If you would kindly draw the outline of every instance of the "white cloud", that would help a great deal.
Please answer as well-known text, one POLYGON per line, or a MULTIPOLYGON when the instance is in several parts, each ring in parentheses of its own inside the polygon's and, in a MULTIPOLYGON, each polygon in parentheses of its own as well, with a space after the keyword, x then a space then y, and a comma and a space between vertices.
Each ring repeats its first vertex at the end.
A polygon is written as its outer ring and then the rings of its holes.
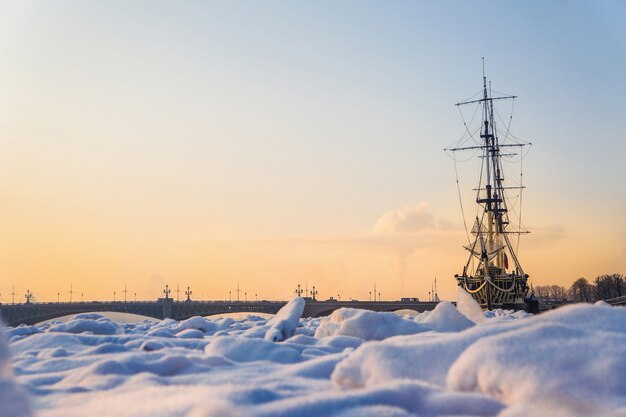
POLYGON ((408 207, 390 211, 383 214, 378 220, 372 229, 372 233, 381 234, 410 233, 419 232, 428 229, 436 228, 436 223, 433 214, 428 211, 428 206, 427 202, 422 202, 413 207, 408 207))

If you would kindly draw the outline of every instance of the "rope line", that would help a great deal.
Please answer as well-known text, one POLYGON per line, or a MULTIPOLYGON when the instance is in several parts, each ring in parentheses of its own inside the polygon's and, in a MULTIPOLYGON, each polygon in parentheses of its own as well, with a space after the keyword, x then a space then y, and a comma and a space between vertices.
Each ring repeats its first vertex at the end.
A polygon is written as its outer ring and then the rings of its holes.
POLYGON ((459 200, 462 216, 467 239, 468 241, 468 245, 472 243, 470 239, 466 220, 464 212, 464 208, 462 200, 461 192, 460 187, 458 176, 457 163, 456 158, 454 158, 454 164, 456 181, 457 189, 459 200))
MULTIPOLYGON (((519 193, 519 205, 518 226, 518 230, 521 230, 522 220, 522 210, 523 188, 520 188, 519 193)), ((523 159, 522 152, 520 152, 520 186, 523 186, 523 159)), ((520 240, 521 234, 518 234, 517 238, 516 247, 516 253, 519 253, 520 240)))

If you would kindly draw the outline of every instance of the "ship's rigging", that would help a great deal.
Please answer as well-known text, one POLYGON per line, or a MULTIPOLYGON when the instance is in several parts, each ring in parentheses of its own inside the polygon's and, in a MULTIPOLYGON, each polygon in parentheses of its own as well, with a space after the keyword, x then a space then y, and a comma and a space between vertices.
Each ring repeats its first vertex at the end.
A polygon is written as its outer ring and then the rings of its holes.
POLYGON ((504 307, 521 308, 528 296, 528 278, 517 256, 520 235, 528 233, 522 222, 521 204, 524 188, 522 162, 531 144, 515 136, 511 131, 512 114, 516 96, 499 93, 493 90, 484 73, 483 60, 483 88, 472 97, 456 104, 464 124, 464 133, 456 144, 445 149, 454 161, 457 189, 467 240, 465 249, 470 253, 462 273, 455 276, 459 284, 467 291, 485 308, 504 307), (480 172, 477 186, 472 190, 476 192, 476 214, 469 229, 462 197, 457 163, 462 152, 469 153, 467 161, 477 156, 480 161, 480 172), (506 123, 500 116, 494 103, 502 103, 511 101, 511 114, 506 123), (513 163, 519 163, 519 179, 517 183, 506 174, 513 163), (463 108, 475 106, 469 123, 464 116, 463 108), (479 113, 482 118, 477 127, 474 122, 479 113), (511 235, 516 236, 515 248, 512 243, 511 235), (506 125, 505 129, 499 129, 499 123, 506 125))

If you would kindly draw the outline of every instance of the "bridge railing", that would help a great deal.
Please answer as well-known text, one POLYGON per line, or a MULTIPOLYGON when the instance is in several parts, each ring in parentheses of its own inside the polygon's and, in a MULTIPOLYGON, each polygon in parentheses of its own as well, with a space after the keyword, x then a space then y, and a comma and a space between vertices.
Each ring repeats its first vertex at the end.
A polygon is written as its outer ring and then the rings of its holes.
MULTIPOLYGON (((14 326, 22 323, 32 324, 68 315, 89 312, 123 312, 142 315, 158 319, 168 318, 183 319, 197 315, 210 315, 243 312, 276 314, 287 301, 229 301, 223 300, 197 301, 162 301, 115 301, 103 302, 97 301, 62 303, 24 303, 12 305, 5 304, 0 306, 0 315, 7 324, 14 326)), ((327 315, 340 308, 347 307, 377 311, 394 311, 402 309, 412 309, 416 311, 431 310, 436 306, 436 302, 379 301, 373 302, 363 301, 315 300, 307 300, 305 307, 305 317, 314 317, 327 315)))
MULTIPOLYGON (((19 303, 0 303, 0 306, 6 307, 19 306, 28 306, 39 305, 43 306, 66 305, 77 305, 104 304, 108 305, 113 304, 117 305, 130 304, 161 304, 165 302, 163 301, 146 300, 142 301, 84 301, 62 302, 41 302, 19 303)), ((241 304, 245 305, 262 304, 284 304, 288 301, 272 301, 268 300, 250 301, 240 301, 218 300, 193 300, 189 301, 185 300, 177 301, 173 300, 168 302, 184 304, 182 303, 221 304, 241 304)))

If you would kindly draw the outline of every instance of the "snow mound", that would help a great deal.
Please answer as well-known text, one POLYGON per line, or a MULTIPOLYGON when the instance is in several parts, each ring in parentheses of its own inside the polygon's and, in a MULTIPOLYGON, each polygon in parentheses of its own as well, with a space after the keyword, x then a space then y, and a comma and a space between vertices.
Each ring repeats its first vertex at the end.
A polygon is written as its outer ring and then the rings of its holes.
POLYGON ((256 316, 248 316, 246 320, 233 324, 229 330, 218 333, 216 334, 227 334, 232 335, 235 333, 231 330, 240 329, 240 335, 250 338, 260 338, 274 342, 278 342, 286 340, 296 334, 305 304, 305 300, 300 297, 296 297, 289 302, 278 311, 275 316, 269 320, 256 316))
POLYGON ((30 406, 27 396, 17 384, 14 378, 10 362, 10 352, 5 340, 5 336, 2 323, 0 321, 0 417, 28 417, 32 416, 32 412, 30 406))
POLYGON ((97 314, 81 314, 74 317, 66 323, 59 323, 51 327, 46 331, 51 332, 76 333, 75 334, 88 332, 92 334, 105 335, 110 335, 118 333, 118 326, 109 319, 97 314))
POLYGON ((165 328, 154 328, 147 332, 146 335, 150 337, 154 337, 169 338, 174 337, 174 333, 172 330, 165 328))
POLYGON ((182 331, 181 331, 176 334, 176 337, 180 338, 195 339, 201 339, 204 337, 204 333, 200 330, 194 329, 187 329, 182 331))
POLYGON ((455 390, 477 392, 489 395, 508 404, 518 404, 528 402, 548 402, 556 398, 567 398, 567 404, 583 415, 591 415, 605 407, 623 405, 626 394, 626 309, 598 305, 565 307, 537 317, 534 321, 525 321, 529 325, 509 332, 482 338, 465 350, 450 369, 447 380, 448 387, 455 390))
POLYGON ((486 319, 483 310, 473 297, 462 288, 459 285, 457 292, 457 302, 456 307, 459 312, 475 323, 483 323, 486 319))
POLYGON ((485 318, 489 319, 504 320, 512 320, 529 317, 533 315, 522 310, 516 311, 512 310, 494 309, 496 310, 486 311, 484 313, 485 318))
POLYGON ((190 412, 186 417, 240 417, 244 416, 263 417, 315 417, 324 416, 335 417, 370 416, 374 417, 439 416, 475 416, 494 417, 504 408, 500 402, 484 396, 473 394, 446 392, 439 388, 415 381, 392 382, 391 384, 371 389, 325 393, 312 393, 299 398, 290 398, 249 406, 242 406, 235 403, 216 407, 203 405, 190 412))
POLYGON ((322 318, 318 327, 315 333, 315 337, 320 338, 339 335, 356 337, 365 340, 381 340, 392 336, 418 333, 428 330, 426 327, 413 321, 407 320, 393 313, 377 313, 372 311, 349 308, 340 308, 332 313, 329 317, 322 318))
POLYGON ((265 335, 265 339, 274 342, 285 340, 293 336, 301 318, 305 305, 305 299, 298 297, 293 299, 283 307, 279 311, 274 317, 267 322, 269 328, 265 335))
POLYGON ((21 325, 14 328, 6 328, 6 336, 10 342, 15 341, 21 338, 37 333, 42 333, 42 331, 36 326, 21 325))
POLYGON ((107 319, 105 316, 97 313, 81 313, 73 316, 70 320, 92 320, 107 319))
POLYGON ((171 330, 175 333, 179 333, 186 330, 196 330, 200 331, 204 334, 212 333, 221 329, 218 323, 205 318, 204 317, 194 316, 172 327, 171 330))
POLYGON ((473 326, 474 322, 469 320, 466 316, 460 313, 452 303, 446 301, 438 303, 435 309, 421 322, 431 329, 440 332, 455 332, 463 330, 473 326))
POLYGON ((332 380, 336 385, 353 388, 369 387, 379 385, 394 379, 417 379, 440 385, 445 385, 448 370, 462 352, 479 339, 489 335, 503 333, 524 325, 525 320, 497 322, 492 325, 484 324, 470 327, 462 332, 445 333, 431 332, 397 337, 377 342, 370 342, 362 345, 352 354, 337 366, 332 376, 332 380))
POLYGON ((207 345, 204 352, 209 355, 222 356, 228 359, 238 362, 267 361, 282 363, 292 363, 302 361, 301 353, 293 347, 283 344, 278 344, 265 340, 252 338, 224 336, 216 338, 207 345))

